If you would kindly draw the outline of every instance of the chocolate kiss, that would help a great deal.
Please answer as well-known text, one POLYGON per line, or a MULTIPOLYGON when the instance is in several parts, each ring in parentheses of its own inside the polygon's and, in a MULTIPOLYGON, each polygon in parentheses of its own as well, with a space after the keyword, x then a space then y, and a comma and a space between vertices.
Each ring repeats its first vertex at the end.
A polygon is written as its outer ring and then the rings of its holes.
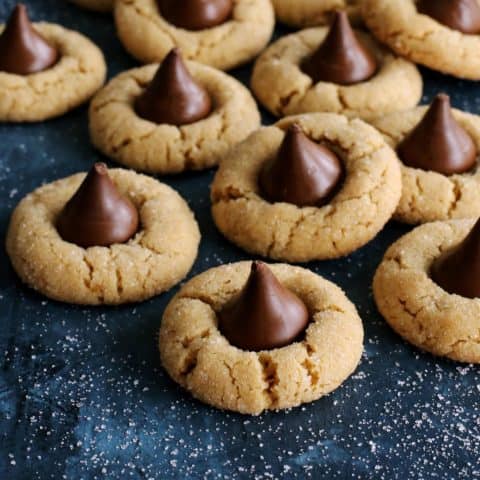
POLYGON ((189 30, 200 30, 214 27, 223 23, 229 19, 232 13, 234 5, 232 0, 158 0, 158 4, 162 17, 170 23, 178 27, 189 30))
POLYGON ((160 124, 183 125, 196 122, 208 116, 212 109, 212 101, 206 89, 196 82, 189 73, 177 49, 172 49, 158 69, 153 79, 146 89, 135 101, 135 110, 139 116, 152 122, 160 124))
POLYGON ((130 200, 120 194, 108 175, 107 165, 97 162, 90 171, 77 191, 67 203, 58 218, 57 227, 60 236, 65 240, 85 248, 96 246, 109 246, 116 243, 123 243, 130 239, 137 231, 139 223, 138 212, 130 200))
POLYGON ((25 5, 19 3, 14 9, 7 23, 3 32, 0 36, 0 71, 6 72, 19 75, 26 75, 42 71, 50 67, 56 63, 59 57, 58 51, 52 46, 38 33, 34 29, 29 19, 25 5))
POLYGON ((466 131, 461 127, 452 115, 449 96, 440 93, 435 99, 421 121, 409 134, 398 147, 398 153, 403 163, 410 167, 433 171, 447 175, 466 172, 473 168, 476 164, 477 150, 473 141, 466 131))
POLYGON ((480 297, 480 219, 464 240, 458 246, 447 252, 433 263, 431 270, 431 277, 438 285, 451 294, 457 294, 469 298, 473 298, 480 297))
POLYGON ((238 296, 219 313, 219 327, 221 331, 231 344, 244 350, 255 351, 267 350, 284 346, 294 342, 305 329, 309 321, 309 314, 305 305, 297 296, 282 285, 273 274, 266 264, 259 262, 253 262, 250 275, 245 286, 238 296))
POLYGON ((374 55, 361 42, 357 37, 350 24, 345 11, 337 11, 327 37, 314 54, 305 60, 302 66, 303 71, 307 74, 316 82, 329 82, 342 85, 348 85, 358 83, 367 80, 373 76, 377 69, 377 63, 374 55))
POLYGON ((476 34, 480 32, 480 7, 477 0, 420 0, 417 4, 417 8, 420 13, 427 15, 450 28, 466 34, 476 34))
POLYGON ((343 178, 343 169, 342 162, 335 153, 323 146, 314 142, 308 138, 296 123, 289 127, 282 144, 275 158, 266 164, 260 175, 260 186, 269 201, 290 203, 300 206, 320 206, 328 202, 343 178))

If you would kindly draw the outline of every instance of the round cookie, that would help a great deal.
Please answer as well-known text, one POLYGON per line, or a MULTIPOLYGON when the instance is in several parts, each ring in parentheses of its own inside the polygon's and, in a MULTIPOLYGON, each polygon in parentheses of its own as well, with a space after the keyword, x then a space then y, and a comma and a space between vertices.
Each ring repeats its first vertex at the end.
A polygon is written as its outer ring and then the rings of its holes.
POLYGON ((277 410, 296 406, 313 401, 334 390, 354 371, 360 360, 363 346, 363 326, 355 308, 339 287, 308 270, 284 264, 270 265, 271 270, 284 286, 300 297, 306 305, 311 317, 311 321, 302 340, 280 348, 255 352, 238 349, 230 344, 217 328, 217 314, 227 302, 241 290, 249 274, 251 262, 242 262, 211 269, 189 281, 172 300, 164 313, 159 338, 159 347, 163 365, 173 379, 202 401, 219 408, 256 415, 265 410, 277 410))
POLYGON ((231 151, 222 161, 211 188, 212 213, 217 227, 228 239, 248 252, 274 259, 297 262, 335 258, 346 255, 366 244, 380 231, 393 214, 401 194, 401 181, 400 168, 395 154, 375 129, 358 119, 351 119, 335 114, 319 113, 285 118, 273 126, 260 129, 231 151), (289 126, 295 123, 299 124, 307 135, 315 141, 325 142, 342 158, 346 172, 344 183, 328 204, 322 207, 300 207, 287 203, 270 203, 262 197, 258 182, 259 174, 263 166, 277 151, 289 126))
POLYGON ((347 10, 351 21, 355 24, 359 24, 361 19, 359 5, 359 0, 298 0, 294 1, 290 0, 272 0, 276 16, 278 20, 287 25, 294 27, 308 27, 327 24, 331 17, 332 12, 339 10, 347 10))
POLYGON ((373 288, 375 300, 381 313, 394 330, 409 342, 426 351, 458 361, 476 363, 480 362, 480 299, 472 299, 447 293, 430 278, 429 272, 432 264, 442 253, 459 244, 469 232, 474 224, 475 220, 452 220, 447 222, 436 222, 422 225, 400 239, 389 248, 374 277, 373 288))
POLYGON ((131 200, 139 212, 141 228, 134 237, 124 244, 115 244, 109 247, 92 247, 85 249, 63 240, 60 236, 55 225, 58 215, 85 177, 83 172, 41 187, 25 197, 16 208, 12 216, 7 235, 6 245, 13 267, 24 282, 49 298, 70 303, 94 305, 105 304, 112 305, 145 300, 168 289, 177 283, 187 274, 196 258, 200 237, 198 226, 185 201, 171 188, 151 178, 131 171, 118 169, 109 170, 109 174, 118 189, 131 200))
MULTIPOLYGON (((428 171, 409 167, 401 163, 402 179, 402 196, 394 216, 395 219, 405 223, 414 224, 457 218, 471 218, 480 216, 480 171, 476 169, 466 173, 447 176, 433 171, 428 171)), ((423 117, 428 107, 422 106, 407 111, 393 113, 377 119, 370 120, 371 124, 380 131, 393 149, 397 149, 398 146, 423 117)), ((453 109, 454 117, 470 136, 480 152, 480 117, 453 109)))
MULTIPOLYGON (((59 50, 61 58, 54 66, 44 71, 24 76, 4 72, 0 72, 0 121, 9 122, 32 122, 41 121, 61 115, 87 101, 104 83, 106 74, 106 64, 102 53, 99 48, 86 37, 74 31, 66 29, 59 25, 44 23, 35 23, 34 28, 59 50)), ((1 32, 5 26, 0 26, 1 32)))
POLYGON ((194 62, 188 62, 188 68, 194 78, 206 88, 214 103, 214 110, 207 118, 191 124, 178 127, 173 125, 155 123, 139 118, 134 109, 134 101, 153 77, 159 65, 151 65, 127 71, 114 78, 109 84, 96 95, 90 106, 90 130, 92 141, 96 147, 108 156, 127 166, 143 171, 155 173, 177 173, 189 169, 202 169, 217 165, 220 156, 224 155, 233 145, 241 141, 260 125, 260 116, 255 102, 248 90, 235 79, 213 68, 194 62))
POLYGON ((418 12, 414 0, 364 0, 361 4, 361 10, 364 21, 377 38, 398 53, 412 61, 444 73, 467 79, 480 80, 480 60, 478 53, 480 46, 480 35, 467 35, 443 25, 432 18, 418 12))
POLYGON ((118 34, 125 47, 135 58, 144 63, 160 62, 173 47, 179 47, 185 59, 197 61, 223 70, 227 70, 247 62, 257 55, 267 44, 272 34, 274 26, 274 13, 270 0, 234 0, 234 8, 231 20, 212 28, 196 31, 191 31, 176 27, 164 20, 160 14, 156 0, 117 0, 115 7, 115 18, 118 34))
POLYGON ((81 7, 91 10, 101 12, 112 12, 114 4, 114 0, 69 0, 73 3, 81 7))
POLYGON ((251 87, 257 98, 270 112, 277 116, 282 116, 300 113, 325 111, 364 118, 370 118, 377 115, 416 106, 420 99, 423 87, 422 79, 416 67, 411 63, 396 56, 381 46, 366 32, 355 31, 359 38, 374 52, 379 65, 378 71, 370 80, 352 85, 339 85, 327 82, 314 83, 311 77, 303 72, 300 67, 302 61, 314 52, 326 37, 329 31, 329 27, 318 27, 305 30, 283 37, 268 47, 256 61, 251 80, 251 87))

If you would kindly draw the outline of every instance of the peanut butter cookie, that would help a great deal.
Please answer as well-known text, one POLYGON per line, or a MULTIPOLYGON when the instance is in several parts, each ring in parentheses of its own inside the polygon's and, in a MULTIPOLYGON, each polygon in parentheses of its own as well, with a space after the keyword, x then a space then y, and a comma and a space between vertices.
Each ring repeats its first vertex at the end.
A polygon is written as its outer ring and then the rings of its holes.
POLYGON ((277 410, 292 407, 315 400, 334 390, 350 376, 359 363, 363 347, 363 330, 362 323, 355 308, 339 287, 308 270, 294 266, 278 264, 269 266, 279 281, 305 303, 310 317, 310 322, 301 339, 280 348, 258 351, 243 350, 232 345, 218 328, 218 314, 240 291, 247 280, 251 266, 251 262, 242 262, 211 269, 189 281, 172 300, 164 313, 159 338, 159 348, 163 365, 173 379, 200 400, 218 408, 257 415, 266 410, 277 410))
POLYGON ((377 131, 359 119, 351 119, 337 114, 319 113, 285 118, 273 126, 260 129, 231 151, 221 162, 211 188, 212 212, 216 225, 227 238, 248 252, 275 259, 297 262, 334 258, 346 255, 366 244, 380 231, 396 209, 401 193, 401 177, 399 163, 395 154, 377 131), (311 140, 326 143, 342 160, 345 170, 345 179, 332 199, 322 207, 312 206, 301 207, 287 202, 270 202, 266 200, 259 186, 259 177, 263 167, 276 155, 285 137, 285 131, 294 123, 299 124, 311 140))
POLYGON ((364 22, 379 40, 387 45, 398 54, 403 56, 413 62, 421 64, 438 71, 458 77, 474 80, 480 80, 480 58, 478 54, 480 47, 480 34, 467 34, 441 23, 433 17, 419 12, 415 0, 365 0, 360 4, 364 22))
POLYGON ((431 266, 443 255, 459 245, 465 238, 475 224, 475 220, 452 220, 445 222, 436 222, 422 225, 400 239, 389 248, 375 275, 373 286, 375 301, 381 313, 393 329, 410 343, 433 354, 450 358, 461 362, 480 363, 480 299, 463 297, 457 294, 452 294, 440 287, 431 277, 431 266))
POLYGON ((144 63, 160 62, 173 47, 178 47, 186 59, 193 60, 224 70, 231 69, 252 59, 264 48, 270 39, 274 26, 274 13, 270 0, 234 0, 232 13, 225 21, 213 27, 195 29, 183 28, 166 19, 161 13, 157 0, 117 0, 115 7, 115 18, 118 34, 125 47, 135 58, 144 63))
MULTIPOLYGON (((405 223, 414 224, 458 218, 471 218, 480 216, 480 172, 477 167, 464 173, 448 175, 437 172, 410 167, 401 162, 402 180, 402 197, 393 218, 405 223)), ((369 122, 384 135, 385 139, 393 149, 397 150, 399 146, 425 115, 427 111, 427 105, 406 111, 393 113, 369 122)), ((472 114, 453 109, 451 113, 460 126, 468 133, 478 152, 480 148, 480 117, 472 114)))
POLYGON ((213 110, 206 118, 191 124, 179 126, 164 123, 158 124, 141 118, 134 109, 134 102, 152 79, 159 65, 151 65, 127 71, 114 78, 108 85, 97 94, 90 106, 90 130, 92 141, 96 147, 108 156, 127 166, 143 171, 157 173, 176 173, 191 169, 202 169, 217 165, 219 158, 223 155, 234 145, 244 139, 260 125, 260 116, 255 102, 248 90, 232 77, 210 67, 194 62, 188 62, 187 66, 191 74, 209 93, 213 103, 213 110))
MULTIPOLYGON (((9 122, 30 122, 41 121, 61 115, 84 103, 101 87, 104 82, 106 74, 106 64, 102 53, 97 46, 84 36, 74 31, 68 30, 59 25, 43 23, 34 23, 35 29, 59 51, 59 60, 49 68, 39 72, 26 75, 22 75, 0 71, 0 121, 9 122)), ((0 26, 0 34, 3 30, 5 26, 0 26)))
POLYGON ((171 188, 149 177, 125 170, 118 169, 108 171, 117 189, 131 201, 138 211, 140 228, 129 241, 105 247, 84 248, 64 240, 57 229, 57 220, 64 206, 85 178, 85 174, 77 174, 41 187, 25 197, 16 208, 12 216, 7 235, 6 245, 13 267, 24 282, 47 297, 64 302, 91 305, 105 304, 110 305, 142 301, 169 289, 186 275, 196 258, 200 237, 199 230, 192 213, 183 199, 171 188))
POLYGON ((251 87, 258 100, 274 115, 281 116, 310 112, 328 112, 339 113, 352 117, 370 118, 377 115, 416 106, 420 99, 423 86, 422 79, 415 65, 395 55, 380 45, 367 32, 355 31, 356 36, 373 54, 377 63, 377 71, 370 79, 349 85, 342 85, 325 81, 316 81, 302 69, 302 63, 315 52, 327 37, 329 31, 329 27, 317 27, 301 31, 281 38, 266 49, 258 59, 255 64, 251 81, 251 87))
POLYGON ((340 9, 345 9, 348 13, 352 23, 357 24, 360 22, 359 0, 272 0, 276 16, 278 20, 292 27, 308 27, 327 24, 329 21, 333 12, 340 9))

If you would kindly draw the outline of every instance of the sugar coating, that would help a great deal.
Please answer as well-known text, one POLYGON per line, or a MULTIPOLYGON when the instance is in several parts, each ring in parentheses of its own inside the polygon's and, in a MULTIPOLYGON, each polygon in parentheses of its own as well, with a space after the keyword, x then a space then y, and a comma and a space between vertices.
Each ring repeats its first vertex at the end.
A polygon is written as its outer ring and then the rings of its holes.
POLYGON ((151 80, 159 65, 151 65, 127 71, 116 77, 96 95, 91 104, 89 113, 91 138, 94 145, 108 156, 129 167, 152 173, 177 173, 187 170, 199 170, 217 165, 220 157, 226 154, 231 147, 243 140, 253 131, 260 126, 260 116, 255 102, 249 91, 237 80, 220 71, 195 62, 188 62, 187 66, 191 74, 209 93, 213 102, 213 111, 206 118, 191 124, 178 127, 171 125, 154 123, 143 119, 137 115, 134 109, 134 102, 151 80))
MULTIPOLYGON (((182 478, 224 480, 241 477, 255 480, 278 479, 379 479, 430 480, 434 478, 472 479, 479 476, 480 437, 478 368, 435 357, 418 350, 400 338, 377 313, 368 284, 387 246, 409 227, 393 222, 371 243, 343 260, 309 263, 309 268, 340 285, 355 303, 366 327, 365 349, 360 367, 338 390, 313 403, 251 418, 205 406, 172 382, 160 364, 156 339, 160 317, 170 297, 170 292, 140 304, 111 308, 70 307, 48 300, 19 285, 4 252, 0 248, 0 306, 2 310, 3 327, 0 342, 2 377, 0 422, 4 477, 18 479, 166 480, 182 478)), ((63 121, 31 126, 0 125, 2 150, 0 176, 0 213, 4 230, 15 204, 36 185, 86 169, 91 150, 86 129, 87 114, 82 108, 63 121)), ((213 172, 207 171, 161 179, 181 192, 195 211, 203 231, 202 253, 192 271, 193 275, 216 265, 249 257, 217 235, 208 212, 208 188, 213 172)), ((91 34, 104 49, 111 73, 132 68, 132 62, 120 47, 109 16, 93 15, 55 0, 31 0, 32 18, 50 18, 91 34)), ((480 107, 475 84, 425 71, 428 95, 445 89, 463 110, 477 111, 480 107)), ((0 4, 0 12, 5 19, 15 0, 0 4)))
POLYGON ((173 47, 179 47, 185 59, 194 60, 224 70, 231 69, 252 59, 266 46, 272 34, 275 21, 273 9, 270 0, 235 0, 232 19, 217 27, 196 31, 190 31, 176 27, 161 17, 156 0, 118 0, 115 5, 115 20, 119 37, 127 50, 136 58, 144 63, 160 62, 173 47))
POLYGON ((350 21, 356 24, 360 22, 359 0, 272 0, 277 19, 286 24, 293 27, 304 27, 327 24, 331 18, 332 13, 337 10, 346 10, 350 18, 350 21))
MULTIPOLYGON (((87 101, 104 84, 106 73, 106 66, 103 54, 98 47, 87 38, 79 33, 66 29, 59 25, 43 23, 35 23, 34 27, 59 50, 61 57, 57 64, 44 71, 24 76, 0 72, 0 121, 13 122, 32 122, 44 120, 61 115, 87 101)), ((4 27, 0 26, 0 33, 4 27)))
POLYGON ((389 46, 392 50, 413 62, 421 64, 435 70, 461 78, 480 80, 480 60, 478 53, 480 46, 480 35, 470 35, 451 29, 428 16, 418 13, 414 0, 365 0, 360 4, 363 18, 366 24, 379 40, 389 46))
MULTIPOLYGON (((401 163, 402 179, 402 196, 394 216, 396 220, 411 224, 416 224, 440 220, 445 220, 457 218, 472 218, 480 216, 480 172, 478 168, 462 174, 446 175, 436 172, 409 167, 401 163)), ((370 121, 371 124, 381 132, 391 147, 395 149, 414 127, 420 122, 427 110, 427 105, 413 109, 394 113, 370 121)), ((480 117, 454 109, 452 113, 455 118, 471 137, 477 148, 480 152, 480 117)))
POLYGON ((352 120, 340 115, 320 113, 289 117, 270 127, 266 127, 256 132, 235 148, 223 159, 211 187, 212 213, 217 227, 228 239, 248 252, 279 260, 298 262, 335 258, 348 254, 372 240, 388 221, 396 208, 401 194, 401 176, 397 157, 377 131, 359 119, 352 120), (324 142, 338 152, 345 166, 346 178, 341 188, 329 203, 321 207, 298 207, 292 204, 282 202, 270 203, 263 198, 258 183, 258 177, 263 165, 276 154, 284 137, 284 132, 292 123, 298 123, 310 138, 319 142, 324 142))
POLYGON ((373 286, 375 300, 380 311, 390 325, 405 339, 422 349, 437 355, 447 357, 461 362, 480 363, 480 298, 471 299, 448 293, 435 283, 430 277, 429 272, 432 262, 441 255, 459 244, 473 227, 475 220, 468 219, 443 222, 434 222, 420 226, 394 243, 388 250, 375 275, 373 286))
POLYGON ((414 64, 393 54, 378 43, 371 35, 361 31, 355 32, 376 56, 379 67, 375 75, 367 81, 347 86, 326 82, 313 83, 312 78, 300 69, 301 62, 315 51, 328 34, 329 27, 318 27, 303 30, 283 37, 268 47, 260 56, 255 63, 251 81, 251 87, 259 101, 272 113, 277 116, 282 116, 310 112, 328 112, 339 113, 352 117, 370 118, 381 114, 416 106, 421 98, 423 83, 422 78, 414 64))
POLYGON ((363 347, 363 325, 354 306, 340 288, 308 270, 288 265, 269 265, 272 271, 282 284, 301 298, 307 306, 312 320, 306 331, 304 340, 281 348, 259 352, 245 351, 232 346, 217 328, 217 312, 241 290, 247 280, 251 266, 251 262, 241 262, 211 269, 189 281, 173 299, 164 313, 159 338, 159 346, 163 365, 172 378, 186 388, 197 398, 216 407, 251 414, 259 414, 264 410, 284 409, 315 400, 337 388, 354 370, 359 362, 363 347))
POLYGON ((7 250, 14 269, 23 281, 48 297, 70 303, 95 305, 104 304, 112 305, 145 300, 168 289, 181 280, 189 271, 196 257, 200 238, 199 230, 192 213, 183 199, 171 188, 149 177, 130 171, 117 169, 108 172, 120 192, 129 197, 139 212, 141 228, 134 237, 124 244, 115 244, 109 247, 93 247, 86 249, 65 241, 59 235, 55 226, 55 221, 64 205, 71 197, 85 178, 85 174, 77 174, 41 187, 25 197, 14 210, 7 234, 7 250))

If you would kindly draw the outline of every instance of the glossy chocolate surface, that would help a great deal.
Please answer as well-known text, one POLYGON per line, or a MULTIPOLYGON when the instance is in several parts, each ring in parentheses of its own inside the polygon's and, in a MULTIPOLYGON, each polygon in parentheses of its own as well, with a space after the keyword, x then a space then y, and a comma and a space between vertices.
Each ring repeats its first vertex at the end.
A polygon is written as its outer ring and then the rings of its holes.
POLYGON ((108 175, 108 170, 105 164, 96 162, 77 191, 67 203, 57 219, 57 228, 60 235, 64 240, 86 248, 96 246, 109 246, 113 244, 126 242, 136 233, 139 225, 139 216, 136 208, 128 198, 120 194, 108 175))
POLYGON ((291 203, 301 207, 306 206, 321 206, 329 201, 343 180, 344 172, 342 162, 336 154, 326 147, 312 141, 304 133, 299 125, 293 124, 288 130, 277 154, 274 159, 266 164, 260 174, 259 183, 265 198, 270 201, 291 203))
POLYGON ((474 226, 467 236, 458 246, 447 252, 439 258, 432 264, 431 271, 431 277, 438 285, 451 294, 457 294, 469 298, 475 298, 480 297, 480 219, 474 226))
POLYGON ((233 0, 157 0, 160 12, 163 18, 175 26, 188 30, 199 30, 211 28, 225 23, 231 16, 234 7, 233 0))
POLYGON ((8 20, 4 30, 0 36, 0 71, 20 75, 27 75, 45 70, 54 65, 59 60, 59 53, 56 48, 52 45, 41 35, 35 30, 29 19, 25 5, 21 4, 17 4, 8 20))
POLYGON ((255 351, 267 350, 282 347, 294 342, 306 328, 309 322, 309 313, 303 301, 279 282, 265 263, 253 262, 250 275, 245 286, 238 296, 219 313, 219 327, 222 333, 229 341, 233 345, 244 350, 255 351))
POLYGON ((188 71, 178 50, 174 48, 166 57, 158 69, 153 79, 141 95, 135 100, 135 110, 140 117, 158 124, 168 124, 180 126, 193 123, 207 117, 212 109, 212 100, 206 89, 195 80, 188 71))
POLYGON ((338 11, 335 15, 329 33, 323 42, 313 54, 302 63, 302 70, 316 82, 329 82, 342 85, 349 85, 362 82, 371 78, 377 72, 377 62, 374 53, 367 48, 356 35, 351 26, 346 11, 338 11))
POLYGON ((403 163, 409 167, 432 171, 447 175, 466 172, 470 170, 476 165, 477 155, 477 149, 471 137, 453 116, 449 96, 440 93, 435 99, 419 124, 412 130, 398 147, 398 154, 403 163))
POLYGON ((427 15, 446 26, 450 28, 466 34, 476 34, 480 33, 480 6, 476 0, 419 0, 417 3, 417 8, 420 13, 427 15))

